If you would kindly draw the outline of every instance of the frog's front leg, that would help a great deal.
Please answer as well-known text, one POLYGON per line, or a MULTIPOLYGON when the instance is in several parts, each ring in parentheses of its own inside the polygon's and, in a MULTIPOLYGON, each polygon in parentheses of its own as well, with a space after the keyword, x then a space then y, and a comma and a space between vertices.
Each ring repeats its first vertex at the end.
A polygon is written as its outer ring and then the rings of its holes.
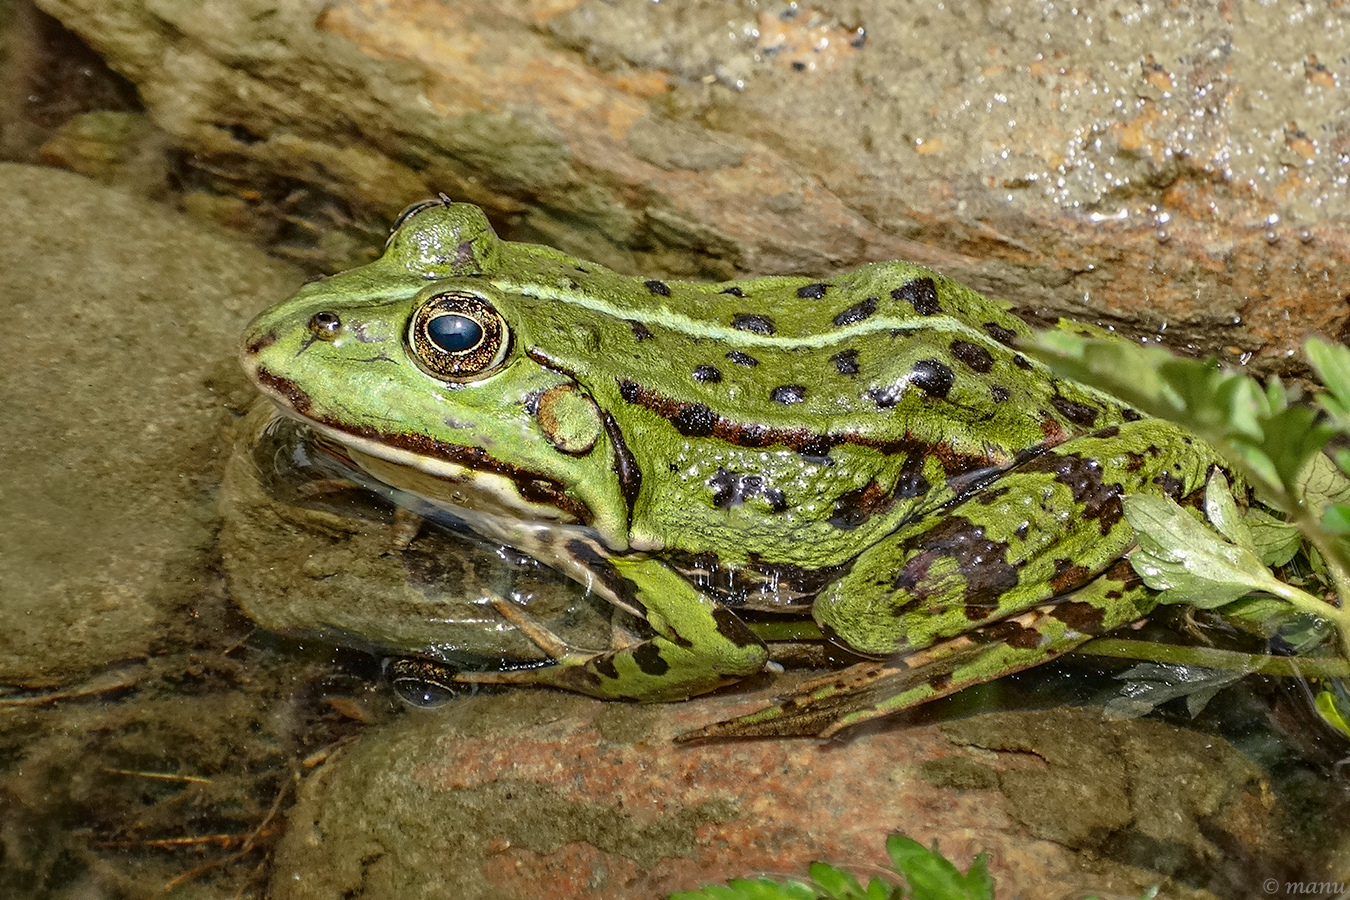
MULTIPOLYGON (((617 605, 643 617, 657 634, 632 646, 594 653, 572 650, 562 653, 555 664, 535 669, 457 675, 456 680, 481 683, 527 683, 551 686, 602 698, 647 701, 679 700, 707 692, 759 671, 769 656, 766 646, 743 622, 656 559, 633 556, 606 557, 590 545, 573 545, 572 559, 589 574, 590 587, 617 605)), ((559 645, 544 647, 558 656, 559 645)))

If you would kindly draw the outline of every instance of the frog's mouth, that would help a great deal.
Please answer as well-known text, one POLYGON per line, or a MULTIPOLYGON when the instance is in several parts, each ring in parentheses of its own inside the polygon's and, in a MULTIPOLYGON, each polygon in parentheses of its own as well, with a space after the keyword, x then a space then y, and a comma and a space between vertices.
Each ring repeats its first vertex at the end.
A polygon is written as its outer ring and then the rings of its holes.
POLYGON ((337 422, 314 413, 310 396, 293 382, 258 367, 249 367, 249 374, 261 392, 284 413, 314 429, 323 438, 341 447, 354 464, 384 483, 441 505, 502 517, 569 524, 590 524, 590 509, 567 494, 561 481, 506 463, 481 448, 449 443, 420 433, 378 430, 370 427, 337 422))

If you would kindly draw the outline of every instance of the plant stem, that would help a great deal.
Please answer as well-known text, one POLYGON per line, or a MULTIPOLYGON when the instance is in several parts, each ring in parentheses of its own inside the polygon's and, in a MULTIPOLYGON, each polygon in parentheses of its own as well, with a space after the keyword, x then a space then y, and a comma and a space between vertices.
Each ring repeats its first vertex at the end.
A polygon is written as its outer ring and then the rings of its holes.
POLYGON ((1168 644, 1115 638, 1098 638, 1075 648, 1072 653, 1173 664, 1198 665, 1227 670, 1287 677, 1318 678, 1350 678, 1350 661, 1336 657, 1278 657, 1261 654, 1251 654, 1204 647, 1168 644))

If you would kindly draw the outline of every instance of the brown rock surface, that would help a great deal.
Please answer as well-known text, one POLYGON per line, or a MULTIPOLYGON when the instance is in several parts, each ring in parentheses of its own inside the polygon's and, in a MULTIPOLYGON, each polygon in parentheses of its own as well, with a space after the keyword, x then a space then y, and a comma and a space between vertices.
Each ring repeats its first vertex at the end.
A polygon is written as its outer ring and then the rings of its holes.
POLYGON ((834 271, 872 260, 903 256, 924 262, 1040 315, 1067 315, 1165 333, 1168 343, 1276 365, 1311 331, 1336 335, 1344 322, 1350 255, 1345 239, 1350 123, 1343 47, 1350 44, 1350 17, 1343 9, 1212 3, 1146 7, 1117 1, 1085 8, 1021 2, 957 9, 877 2, 795 4, 573 0, 269 2, 265 0, 42 0, 40 5, 86 38, 138 87, 153 120, 193 152, 241 156, 385 214, 434 189, 485 205, 511 237, 541 239, 625 270, 706 276, 834 271))

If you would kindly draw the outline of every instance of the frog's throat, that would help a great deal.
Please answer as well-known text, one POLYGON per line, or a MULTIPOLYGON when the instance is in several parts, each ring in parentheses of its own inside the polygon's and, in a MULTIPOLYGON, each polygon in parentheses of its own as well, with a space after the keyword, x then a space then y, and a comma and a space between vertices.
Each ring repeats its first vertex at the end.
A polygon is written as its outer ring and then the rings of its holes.
POLYGON ((502 518, 551 523, 555 525, 590 524, 591 510, 566 493, 563 485, 541 474, 525 470, 493 458, 482 449, 449 444, 415 434, 375 432, 365 428, 340 427, 290 410, 283 410, 348 450, 355 463, 380 481, 456 511, 471 510, 502 518))

